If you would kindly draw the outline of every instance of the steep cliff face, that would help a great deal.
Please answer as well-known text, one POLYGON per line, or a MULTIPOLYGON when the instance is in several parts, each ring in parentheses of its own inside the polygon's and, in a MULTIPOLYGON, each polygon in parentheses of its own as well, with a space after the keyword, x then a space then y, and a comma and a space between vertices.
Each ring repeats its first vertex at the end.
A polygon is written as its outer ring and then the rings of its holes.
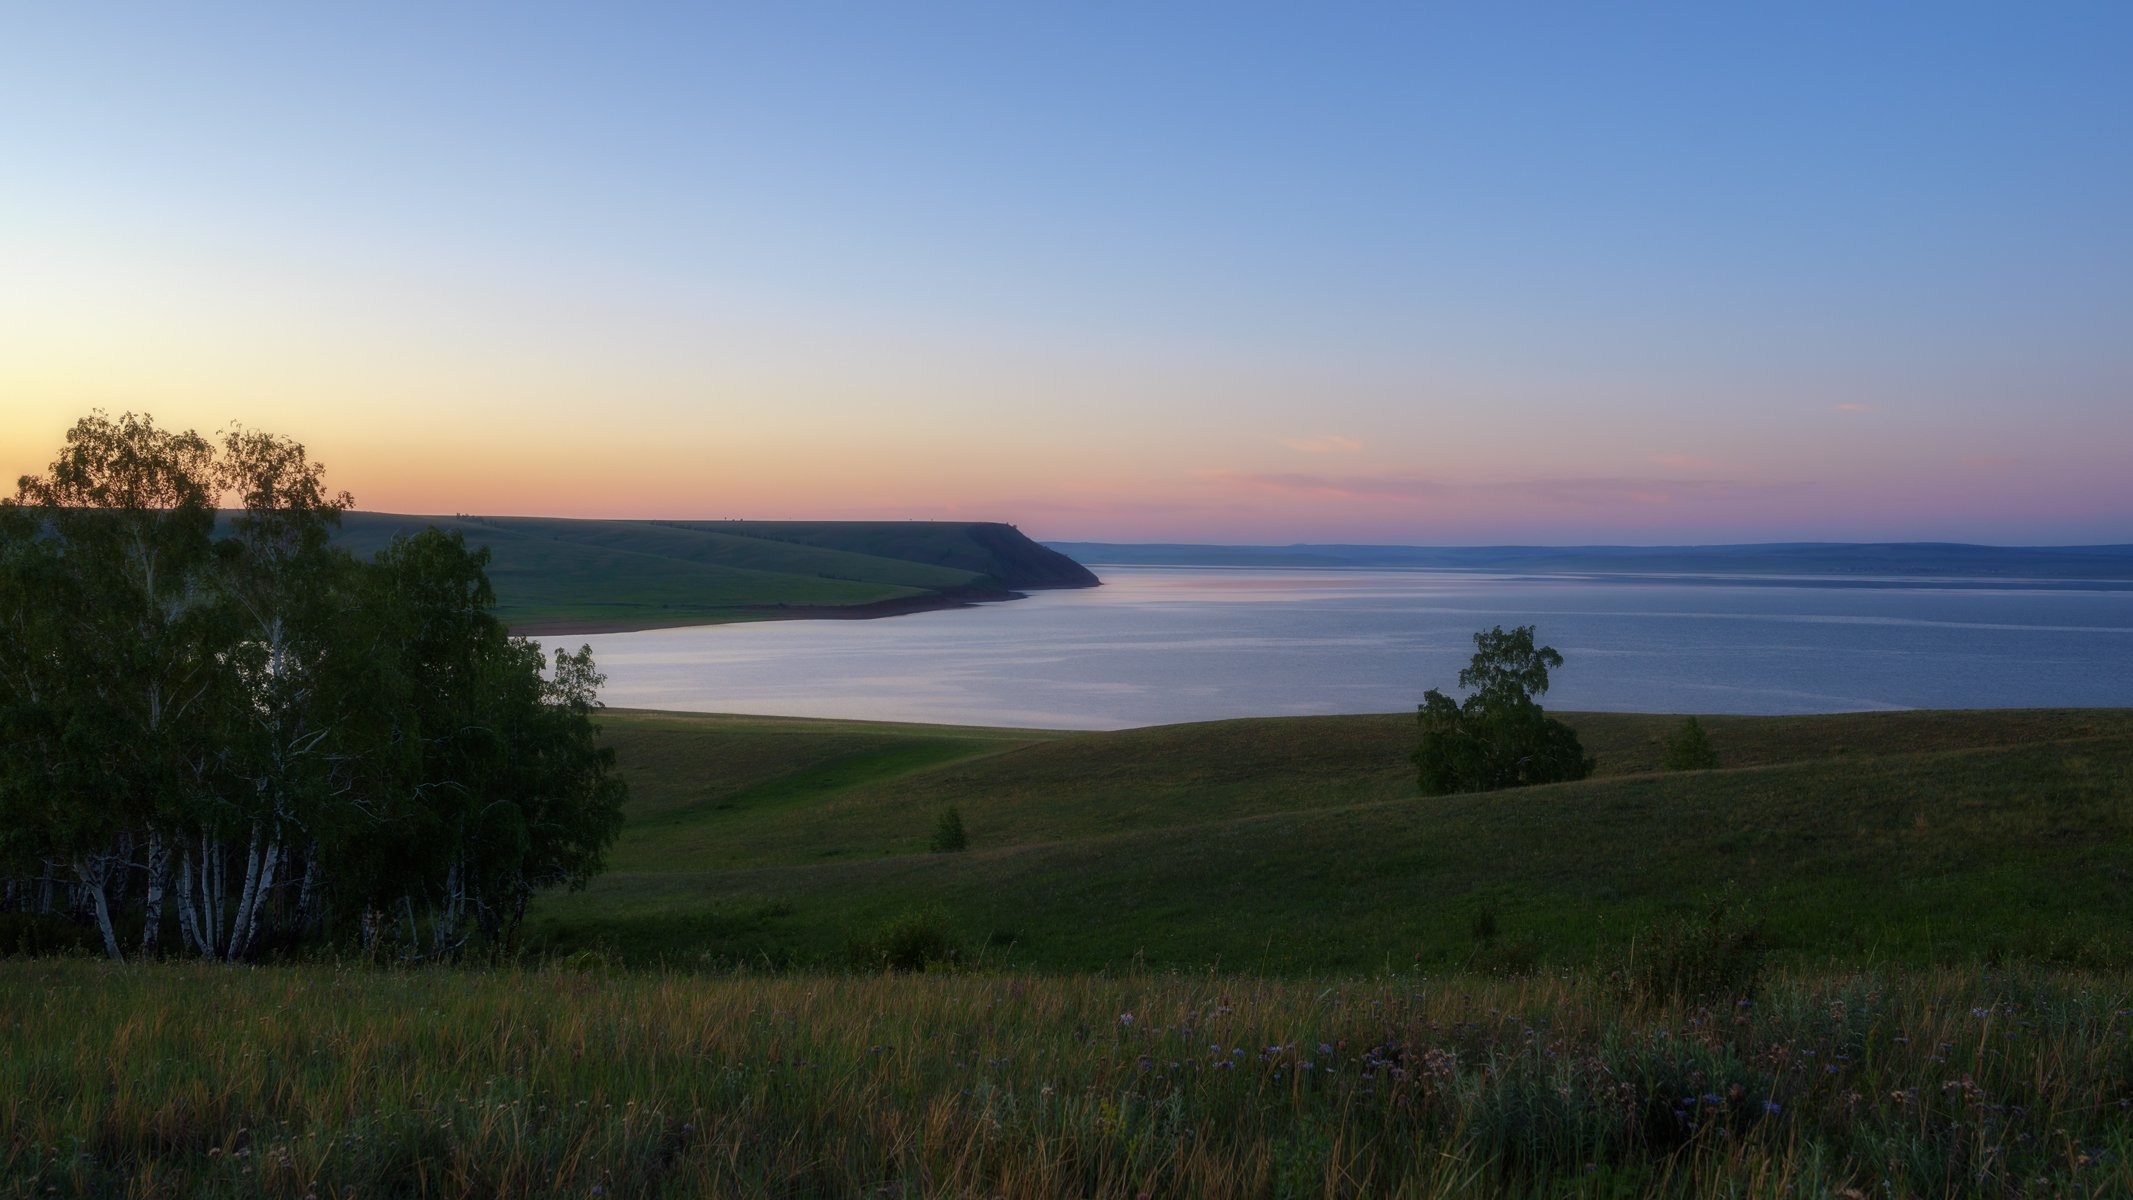
POLYGON ((1102 582, 1091 571, 1068 556, 1033 541, 1012 525, 996 522, 950 522, 922 521, 870 522, 736 521, 675 523, 692 528, 953 569, 981 575, 1003 589, 1091 587, 1102 582))
POLYGON ((999 523, 980 523, 969 526, 969 536, 991 556, 997 566, 986 571, 1007 588, 1073 588, 1098 586, 1102 581, 1085 566, 1066 555, 1032 540, 1013 526, 999 523))

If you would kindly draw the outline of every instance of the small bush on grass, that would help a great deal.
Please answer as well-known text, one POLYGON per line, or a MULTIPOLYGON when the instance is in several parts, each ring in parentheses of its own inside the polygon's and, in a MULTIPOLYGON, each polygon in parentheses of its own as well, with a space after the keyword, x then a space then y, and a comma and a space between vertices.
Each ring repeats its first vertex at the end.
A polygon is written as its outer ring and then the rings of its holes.
POLYGON ((1661 766, 1668 771, 1681 771, 1713 769, 1719 765, 1717 755, 1710 745, 1707 734, 1695 716, 1689 716, 1667 740, 1661 766))
POLYGON ((885 923, 870 937, 854 945, 850 954, 855 966, 870 970, 921 972, 954 968, 964 957, 954 938, 946 910, 937 906, 903 912, 885 923))
POLYGON ((1535 970, 1539 962, 1538 951, 1529 939, 1517 938, 1504 940, 1499 920, 1493 909, 1483 908, 1477 912, 1470 925, 1473 947, 1461 964, 1462 970, 1479 974, 1502 975, 1523 975, 1535 970))
POLYGON ((956 852, 968 849, 968 838, 959 810, 953 805, 942 812, 930 842, 930 849, 934 852, 956 852))
POLYGON ((1649 1003, 1690 1002, 1728 1003, 1752 997, 1761 979, 1768 951, 1761 922, 1745 916, 1738 898, 1730 890, 1706 901, 1697 911, 1672 921, 1645 926, 1632 940, 1626 961, 1612 974, 1625 991, 1649 1003))

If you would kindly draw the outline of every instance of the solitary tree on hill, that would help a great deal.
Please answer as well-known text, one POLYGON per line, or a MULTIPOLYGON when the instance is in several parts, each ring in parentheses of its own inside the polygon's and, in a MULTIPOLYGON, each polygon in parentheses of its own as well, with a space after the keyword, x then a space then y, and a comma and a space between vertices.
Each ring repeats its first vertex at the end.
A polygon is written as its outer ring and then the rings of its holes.
POLYGON ((1667 741, 1661 767, 1668 771, 1702 770, 1715 768, 1719 765, 1717 756, 1710 744, 1706 732, 1695 716, 1689 716, 1667 741))
POLYGON ((959 809, 952 805, 941 813, 935 831, 930 842, 930 849, 936 852, 955 852, 967 849, 968 845, 967 833, 959 809))
POLYGON ((1536 646, 1533 625, 1506 631, 1499 626, 1474 634, 1476 653, 1458 681, 1470 694, 1460 702, 1431 688, 1417 711, 1423 737, 1413 756, 1423 794, 1438 795, 1583 779, 1592 768, 1575 733, 1567 725, 1547 717, 1535 698, 1548 690, 1550 670, 1562 666, 1562 656, 1550 646, 1536 646))

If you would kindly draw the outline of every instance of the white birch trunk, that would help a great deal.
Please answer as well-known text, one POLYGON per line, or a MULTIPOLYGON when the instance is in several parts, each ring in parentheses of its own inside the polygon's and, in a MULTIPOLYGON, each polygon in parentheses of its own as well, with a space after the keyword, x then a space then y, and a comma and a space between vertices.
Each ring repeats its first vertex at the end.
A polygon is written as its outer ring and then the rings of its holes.
POLYGON ((281 857, 281 842, 278 835, 268 844, 260 867, 258 889, 253 894, 240 924, 233 929, 230 957, 233 961, 243 958, 252 950, 266 904, 266 897, 270 894, 281 857))
POLYGON ((230 926, 227 957, 234 962, 238 953, 242 932, 250 921, 252 909, 256 902, 266 842, 264 830, 259 822, 254 821, 246 855, 246 877, 235 916, 230 926))
POLYGON ((169 876, 170 860, 170 849, 160 832, 150 831, 148 842, 148 880, 141 945, 141 954, 143 958, 153 957, 158 945, 165 894, 169 876))
POLYGON ((89 896, 108 956, 115 962, 125 962, 112 924, 109 902, 106 889, 109 861, 104 854, 87 855, 76 860, 75 870, 89 896))
POLYGON ((189 846, 179 850, 179 862, 176 883, 180 941, 186 948, 205 956, 212 956, 197 922, 195 910, 193 856, 189 846))
POLYGON ((223 942, 223 923, 226 900, 225 876, 226 872, 226 857, 219 838, 211 839, 203 833, 203 902, 202 915, 207 937, 206 953, 211 957, 219 955, 223 942))
POLYGON ((316 910, 321 871, 318 841, 314 838, 309 840, 305 854, 305 864, 299 888, 296 923, 299 936, 307 935, 319 917, 316 910))

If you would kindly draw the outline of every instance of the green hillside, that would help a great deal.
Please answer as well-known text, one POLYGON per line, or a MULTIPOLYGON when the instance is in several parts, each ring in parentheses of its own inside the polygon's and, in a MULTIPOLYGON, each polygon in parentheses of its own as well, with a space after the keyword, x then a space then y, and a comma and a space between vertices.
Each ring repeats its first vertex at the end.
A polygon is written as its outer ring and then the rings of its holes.
POLYGON ((358 555, 374 553, 397 535, 432 525, 464 533, 469 543, 489 547, 499 613, 522 632, 636 628, 795 616, 865 616, 1010 597, 1020 588, 1094 585, 1097 579, 1077 564, 1030 541, 1008 526, 984 523, 888 522, 679 522, 349 513, 336 541, 358 555))
POLYGON ((1511 792, 1422 800, 1406 762, 1415 731, 1408 715, 1245 720, 1089 734, 615 712, 605 719, 636 796, 612 870, 582 893, 542 901, 535 934, 551 947, 606 946, 632 960, 836 962, 851 942, 901 914, 926 910, 963 942, 1036 969, 1094 969, 1131 963, 1303 973, 1466 961, 1477 915, 1494 915, 1504 957, 1584 963, 1641 927, 1730 886, 1767 924, 1777 950, 1802 961, 1961 961, 1992 954, 2079 961, 2125 958, 2133 893, 2133 710, 1902 713, 1780 718, 1703 718, 1725 769, 1698 774, 1656 774, 1662 745, 1678 718, 1600 713, 1568 717, 1600 762, 1593 780, 1511 792), (925 852, 940 810, 959 808, 973 847, 961 855, 925 852))

